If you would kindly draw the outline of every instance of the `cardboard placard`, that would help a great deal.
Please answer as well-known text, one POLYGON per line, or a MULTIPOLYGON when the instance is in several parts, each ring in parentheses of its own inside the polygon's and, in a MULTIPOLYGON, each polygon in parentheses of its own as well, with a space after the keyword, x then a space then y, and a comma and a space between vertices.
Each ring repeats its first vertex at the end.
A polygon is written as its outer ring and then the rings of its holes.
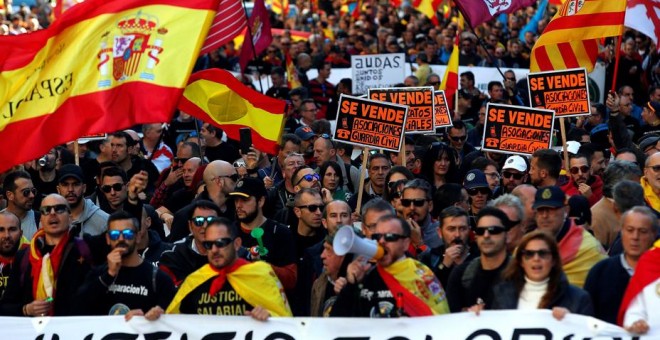
POLYGON ((370 88, 382 88, 391 87, 404 81, 406 64, 404 53, 396 53, 392 54, 360 55, 351 56, 352 86, 352 94, 366 94, 370 88))
POLYGON ((435 105, 435 109, 434 113, 435 117, 435 128, 439 128, 444 127, 453 126, 451 114, 448 106, 446 100, 445 92, 442 90, 435 92, 435 99, 434 97, 435 105))
POLYGON ((435 123, 434 92, 433 87, 389 88, 369 89, 369 98, 373 100, 393 103, 397 104, 409 106, 405 129, 405 133, 420 133, 435 132, 435 123))
POLYGON ((574 69, 533 73, 528 74, 528 84, 531 106, 535 108, 554 110, 556 118, 586 115, 590 115, 590 101, 588 87, 588 79, 586 69, 581 68, 579 69, 574 69))
POLYGON ((400 151, 404 133, 406 118, 408 111, 406 106, 355 97, 342 94, 339 102, 337 116, 337 126, 332 140, 356 145, 382 149, 396 152, 400 151))
POLYGON ((488 103, 487 108, 486 117, 482 142, 482 150, 503 153, 509 153, 525 155, 530 155, 539 149, 547 149, 551 147, 553 126, 554 124, 554 111, 542 109, 537 109, 525 107, 488 103))

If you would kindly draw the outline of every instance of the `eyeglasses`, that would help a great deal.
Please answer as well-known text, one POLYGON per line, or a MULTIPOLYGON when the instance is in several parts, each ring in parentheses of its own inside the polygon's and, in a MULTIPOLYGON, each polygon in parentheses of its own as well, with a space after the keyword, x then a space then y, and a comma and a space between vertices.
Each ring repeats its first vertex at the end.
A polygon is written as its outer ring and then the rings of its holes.
POLYGON ((101 186, 101 190, 106 193, 110 193, 113 189, 116 193, 117 192, 121 191, 124 185, 123 183, 116 183, 112 185, 105 185, 101 186))
POLYGON ((69 211, 69 209, 66 204, 59 204, 55 205, 47 206, 42 206, 40 209, 40 213, 43 215, 49 215, 53 209, 56 214, 62 214, 69 211))
POLYGON ((173 163, 179 164, 177 163, 183 163, 187 162, 190 158, 182 158, 176 157, 173 159, 173 163))
POLYGON ((551 258, 551 253, 549 250, 545 249, 540 249, 542 250, 522 250, 521 253, 522 255, 525 260, 529 260, 533 259, 536 255, 538 255, 540 259, 547 260, 551 258))
POLYGON ((481 236, 485 235, 486 230, 491 235, 497 235, 502 233, 506 231, 505 227, 499 226, 490 226, 486 227, 477 227, 475 230, 475 234, 479 236, 481 236))
POLYGON ((307 174, 303 176, 297 181, 296 185, 298 185, 304 180, 308 182, 313 182, 314 180, 318 181, 320 178, 321 177, 317 174, 316 173, 312 174, 307 174))
POLYGON ((191 221, 194 225, 198 227, 202 227, 206 224, 209 224, 213 222, 217 219, 219 219, 215 216, 196 216, 191 219, 191 221))
POLYGON ((203 240, 202 245, 206 250, 210 250, 212 249, 214 245, 218 248, 223 248, 230 244, 235 240, 232 238, 226 237, 228 238, 220 238, 216 240, 212 241, 204 241, 203 240))
POLYGON ((490 194, 490 189, 486 187, 479 187, 481 188, 477 188, 467 189, 468 195, 473 196, 480 194, 485 195, 490 194))
POLYGON ((655 165, 651 166, 647 166, 646 168, 649 168, 653 170, 653 172, 660 172, 660 165, 655 165))
POLYGON ((390 233, 384 233, 386 234, 378 233, 375 233, 371 234, 371 239, 377 241, 378 241, 382 238, 384 238, 385 242, 395 242, 401 239, 404 239, 408 237, 408 236, 400 234, 390 233))
POLYGON ((311 213, 315 213, 318 210, 323 208, 325 206, 323 205, 319 205, 311 204, 313 205, 309 205, 297 206, 297 208, 302 209, 308 209, 311 213))
POLYGON ((135 238, 135 234, 134 230, 130 229, 125 229, 123 230, 111 230, 107 232, 110 240, 114 241, 118 240, 122 235, 125 240, 132 240, 135 238))
POLYGON ((396 188, 401 184, 404 184, 408 181, 406 180, 398 180, 396 181, 391 181, 388 183, 388 187, 391 191, 392 190, 396 188))
POLYGON ((495 172, 490 172, 488 173, 484 173, 484 174, 492 179, 495 179, 496 180, 500 178, 500 177, 499 173, 495 172))
POLYGON ((411 206, 411 204, 415 204, 413 205, 417 207, 422 207, 428 201, 425 199, 401 199, 400 203, 401 201, 402 206, 407 207, 411 206))
POLYGON ((573 174, 578 174, 579 172, 583 173, 587 173, 589 171, 590 167, 585 165, 584 166, 576 167, 571 167, 570 169, 570 173, 573 174))
POLYGON ((216 177, 220 178, 228 178, 235 182, 237 182, 240 178, 241 177, 237 174, 233 174, 228 176, 226 175, 222 175, 216 177))
POLYGON ((28 197, 29 197, 31 193, 32 195, 36 196, 37 192, 37 189, 35 188, 26 188, 22 190, 21 191, 22 195, 27 198, 28 197))
POLYGON ((448 135, 448 136, 451 140, 458 141, 465 141, 467 139, 467 135, 459 136, 454 136, 448 135))
POLYGON ((502 174, 503 178, 509 179, 512 178, 516 180, 521 180, 524 176, 526 174, 522 173, 516 173, 505 171, 502 174))

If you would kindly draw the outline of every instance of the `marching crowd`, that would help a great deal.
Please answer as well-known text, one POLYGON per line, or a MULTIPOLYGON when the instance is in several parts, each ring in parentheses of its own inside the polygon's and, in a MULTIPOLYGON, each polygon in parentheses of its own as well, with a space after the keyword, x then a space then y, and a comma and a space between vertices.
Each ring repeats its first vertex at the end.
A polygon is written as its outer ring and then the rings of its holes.
MULTIPOLYGON (((499 309, 550 309, 559 320, 568 312, 593 316, 640 334, 660 325, 660 297, 645 288, 660 280, 660 271, 648 261, 657 261, 658 215, 660 211, 660 89, 657 51, 649 38, 630 31, 624 37, 616 88, 603 103, 592 103, 591 114, 571 120, 565 142, 557 132, 555 145, 564 145, 568 159, 561 150, 543 149, 528 157, 480 151, 487 102, 527 105, 526 83, 507 71, 503 80, 491 80, 486 94, 475 87, 475 75, 469 71, 460 74, 460 90, 452 126, 430 135, 408 135, 402 152, 361 152, 359 147, 333 141, 330 121, 336 117, 338 95, 351 92, 351 78, 332 85, 328 80, 332 68, 350 67, 350 55, 403 51, 420 68, 400 86, 440 85, 441 76, 423 70, 425 64, 447 64, 458 25, 446 18, 437 26, 405 4, 400 8, 365 1, 357 18, 340 14, 337 2, 321 1, 321 11, 306 11, 308 4, 299 1, 300 16, 272 19, 281 27, 312 30, 310 41, 295 41, 287 30, 251 66, 271 75, 272 86, 265 94, 290 101, 278 155, 268 155, 253 147, 246 153, 218 127, 179 112, 166 128, 160 122, 113 133, 103 140, 81 144, 80 166, 74 164, 73 144, 54 147, 46 155, 2 174, 0 225, 0 315, 19 316, 105 315, 110 314, 143 315, 152 320, 164 313, 247 315, 262 321, 271 316, 334 316, 379 317, 416 316, 499 309), (359 237, 377 242, 380 254, 371 260, 359 254, 338 255, 334 248, 334 235, 342 226, 350 226, 359 237), (285 78, 286 54, 294 59, 300 87, 289 89, 285 78), (310 81, 305 74, 314 64, 319 75, 310 81)), ((460 32, 460 64, 470 66, 528 67, 530 49, 556 9, 543 0, 536 7, 493 20, 473 32, 460 32)), ((234 68, 238 55, 231 44, 199 60, 199 67, 234 68)), ((0 25, 9 35, 39 24, 39 14, 13 13, 10 25, 0 25)), ((613 78, 613 50, 607 46, 599 58, 607 66, 609 83, 613 78)))

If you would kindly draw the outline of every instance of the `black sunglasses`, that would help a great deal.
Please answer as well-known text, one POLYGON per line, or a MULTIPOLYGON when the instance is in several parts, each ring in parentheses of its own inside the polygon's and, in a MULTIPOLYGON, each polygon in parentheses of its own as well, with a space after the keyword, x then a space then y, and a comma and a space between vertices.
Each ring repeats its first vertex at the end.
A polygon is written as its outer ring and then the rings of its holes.
POLYGON ((391 181, 388 183, 388 187, 391 191, 392 190, 396 188, 401 184, 404 184, 408 181, 406 180, 398 180, 396 181, 391 181))
POLYGON ((234 239, 232 238, 226 237, 228 238, 222 238, 212 241, 204 241, 202 242, 202 246, 207 250, 211 250, 214 245, 218 248, 223 248, 232 243, 234 239))
POLYGON ((183 163, 187 162, 190 158, 182 158, 176 157, 173 159, 173 163, 183 163))
POLYGON ((506 228, 505 228, 501 226, 489 226, 487 227, 477 227, 475 230, 475 234, 479 236, 483 236, 487 230, 490 235, 497 235, 502 233, 506 231, 506 228))
POLYGON ((578 174, 578 172, 587 173, 589 172, 590 167, 585 165, 585 166, 576 167, 572 167, 569 169, 571 174, 578 174))
POLYGON ((319 205, 311 204, 313 205, 309 205, 297 206, 297 208, 301 209, 305 209, 305 208, 309 210, 309 211, 313 213, 320 209, 321 209, 325 206, 323 205, 319 205))
POLYGON ((321 177, 317 174, 315 173, 313 174, 308 174, 303 176, 297 181, 296 185, 298 185, 304 180, 308 182, 312 182, 313 180, 317 180, 317 182, 320 178, 321 177))
POLYGON ((37 192, 37 189, 35 188, 28 188, 21 190, 22 195, 26 198, 30 196, 30 194, 36 196, 37 192))
POLYGON ((54 210, 56 214, 63 214, 64 212, 68 212, 69 210, 66 204, 55 204, 57 205, 46 206, 42 206, 39 210, 42 215, 46 215, 50 214, 52 210, 54 210))
POLYGON ((412 204, 417 207, 422 207, 428 201, 425 199, 402 199, 400 200, 401 204, 405 207, 409 207, 412 204))
POLYGON ((228 176, 226 175, 217 176, 220 178, 228 178, 235 182, 237 182, 240 178, 241 177, 237 174, 233 174, 228 176))
POLYGON ((107 232, 110 240, 114 241, 118 240, 122 235, 125 240, 132 240, 135 238, 135 234, 134 230, 130 229, 125 229, 123 230, 111 230, 107 232))
POLYGON ((467 189, 468 195, 473 196, 479 194, 487 195, 490 194, 490 189, 486 187, 479 187, 481 188, 477 188, 467 189))
POLYGON ((116 183, 112 185, 105 185, 101 186, 101 190, 106 193, 110 193, 113 190, 117 192, 121 191, 124 185, 125 184, 120 183, 116 183))
POLYGON ((459 136, 454 136, 448 135, 449 138, 455 141, 465 141, 467 139, 467 135, 459 136))
POLYGON ((524 176, 526 174, 522 173, 516 173, 505 171, 502 173, 502 177, 508 179, 512 178, 516 180, 521 180, 524 176))
POLYGON ((384 233, 386 234, 378 233, 374 233, 370 236, 372 240, 378 241, 382 238, 384 238, 385 242, 395 242, 401 239, 404 239, 408 237, 408 236, 400 234, 390 233, 384 233))
POLYGON ((530 260, 534 258, 536 254, 537 255, 542 259, 546 260, 550 258, 551 254, 550 250, 544 249, 540 249, 542 250, 522 250, 521 253, 524 259, 526 260, 530 260))
POLYGON ((202 227, 206 224, 205 223, 209 224, 213 222, 219 218, 215 216, 196 216, 191 219, 191 220, 194 225, 198 227, 202 227))

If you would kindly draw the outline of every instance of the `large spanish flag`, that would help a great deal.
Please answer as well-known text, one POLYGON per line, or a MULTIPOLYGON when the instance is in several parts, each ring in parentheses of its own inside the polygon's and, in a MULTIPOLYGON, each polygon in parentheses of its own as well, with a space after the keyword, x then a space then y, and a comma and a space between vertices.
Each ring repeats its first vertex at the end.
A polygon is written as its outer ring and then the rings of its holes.
POLYGON ((169 121, 184 88, 220 0, 88 0, 69 9, 46 30, 20 36, 0 36, 0 138, 4 150, 0 162, 0 171, 41 156, 55 145, 67 142, 86 134, 106 133, 141 123, 169 121))
POLYGON ((598 39, 605 37, 618 36, 622 34, 626 5, 626 0, 590 0, 578 1, 573 0, 564 2, 535 44, 532 50, 530 64, 530 72, 534 72, 585 67, 589 73, 593 70, 599 50, 598 39))
POLYGON ((457 34, 454 44, 453 49, 448 62, 442 82, 440 86, 440 90, 444 90, 448 106, 455 110, 456 106, 455 99, 456 92, 458 91, 459 85, 459 47, 458 45, 459 41, 459 37, 457 34))
POLYGON ((594 265, 601 260, 607 257, 599 241, 587 231, 581 227, 575 225, 571 225, 568 231, 558 244, 563 269, 568 279, 569 283, 582 288, 586 279, 587 274, 594 265))
POLYGON ((236 140, 240 139, 240 128, 247 127, 252 128, 252 140, 255 147, 260 150, 273 154, 277 153, 284 123, 284 113, 286 102, 266 96, 245 86, 229 72, 221 69, 207 69, 193 74, 178 105, 181 110, 202 120, 220 127, 227 133, 228 137, 236 140))

